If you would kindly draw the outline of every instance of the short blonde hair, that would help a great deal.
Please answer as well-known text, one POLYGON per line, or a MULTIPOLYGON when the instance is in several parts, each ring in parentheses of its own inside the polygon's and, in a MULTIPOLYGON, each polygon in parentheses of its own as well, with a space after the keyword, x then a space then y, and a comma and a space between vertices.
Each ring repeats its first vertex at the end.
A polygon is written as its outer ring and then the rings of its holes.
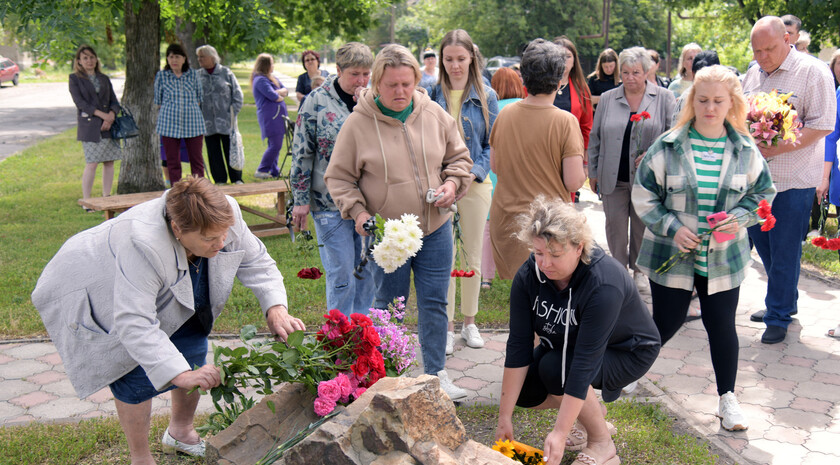
POLYGON ((732 106, 725 119, 738 133, 750 136, 746 123, 746 117, 748 110, 748 104, 742 90, 741 84, 737 76, 729 69, 721 65, 711 65, 698 70, 695 76, 693 85, 687 90, 686 102, 680 114, 677 122, 670 131, 674 131, 692 122, 695 118, 694 99, 698 84, 705 83, 720 83, 727 89, 732 102, 732 106))
POLYGON ((395 67, 407 66, 413 69, 415 77, 415 87, 420 81, 422 76, 419 62, 407 48, 398 44, 390 44, 383 48, 376 57, 373 63, 371 75, 371 86, 374 96, 378 96, 379 92, 378 87, 386 68, 391 67, 395 67))
POLYGON ((530 246, 534 238, 543 238, 549 245, 552 241, 560 245, 577 247, 582 245, 581 261, 586 264, 590 263, 591 257, 595 244, 592 232, 583 213, 579 212, 570 204, 560 198, 550 199, 544 195, 538 195, 531 204, 528 212, 518 217, 519 232, 517 238, 530 246))
POLYGON ((685 77, 687 70, 683 63, 686 53, 692 51, 701 52, 702 48, 697 44, 692 42, 684 46, 679 57, 678 72, 678 76, 685 77))

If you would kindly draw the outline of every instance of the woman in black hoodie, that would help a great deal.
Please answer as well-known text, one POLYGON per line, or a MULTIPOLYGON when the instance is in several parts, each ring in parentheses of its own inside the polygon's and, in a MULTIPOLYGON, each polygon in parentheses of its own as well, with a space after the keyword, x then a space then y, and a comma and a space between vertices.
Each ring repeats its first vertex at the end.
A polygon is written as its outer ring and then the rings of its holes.
POLYGON ((520 269, 514 279, 511 291, 510 334, 508 340, 496 439, 513 439, 512 414, 515 405, 528 408, 559 408, 558 418, 553 430, 546 438, 544 448, 546 463, 555 465, 560 463, 566 446, 583 446, 582 433, 574 425, 577 419, 585 429, 588 442, 579 455, 587 455, 600 465, 620 464, 604 415, 604 410, 593 390, 599 388, 606 403, 616 400, 622 388, 643 376, 656 359, 660 348, 660 337, 647 307, 640 297, 632 279, 624 267, 595 244, 585 216, 560 199, 552 200, 540 195, 531 205, 529 213, 521 218, 519 239, 531 245, 533 253, 520 269), (534 349, 534 333, 540 338, 540 344, 534 349))

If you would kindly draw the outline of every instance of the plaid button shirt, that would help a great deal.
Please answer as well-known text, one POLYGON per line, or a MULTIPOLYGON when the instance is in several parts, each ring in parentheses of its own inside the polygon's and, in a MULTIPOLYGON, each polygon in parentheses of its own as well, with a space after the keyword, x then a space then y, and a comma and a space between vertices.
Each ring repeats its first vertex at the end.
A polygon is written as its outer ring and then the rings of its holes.
MULTIPOLYGON (((696 170, 688 135, 689 124, 678 129, 660 136, 648 150, 637 171, 632 193, 633 206, 646 227, 637 265, 652 281, 667 287, 689 290, 693 289, 695 271, 693 254, 664 273, 660 274, 655 271, 673 255, 680 252, 673 238, 682 225, 696 234, 698 229, 698 196, 696 170)), ((761 199, 771 202, 776 192, 768 167, 751 138, 738 133, 727 123, 727 139, 721 168, 720 187, 714 211, 723 211, 738 216, 740 227, 735 239, 721 243, 710 237, 707 259, 709 294, 736 288, 743 281, 750 258, 746 227, 757 223, 757 215, 747 213, 756 209, 761 199)))
POLYGON ((195 70, 190 69, 177 78, 171 70, 162 70, 157 73, 154 83, 155 98, 154 103, 160 107, 156 128, 156 132, 161 136, 173 138, 190 138, 205 134, 205 123, 200 105, 203 99, 203 95, 201 83, 195 70))
MULTIPOLYGON (((742 84, 745 95, 776 90, 781 94, 793 92, 790 100, 805 128, 817 130, 834 130, 836 103, 832 76, 828 66, 813 57, 792 49, 778 69, 769 74, 756 65, 747 71, 742 84)), ((822 138, 810 145, 772 158, 769 164, 771 173, 778 192, 792 189, 814 188, 819 184, 823 172, 824 144, 822 138)))

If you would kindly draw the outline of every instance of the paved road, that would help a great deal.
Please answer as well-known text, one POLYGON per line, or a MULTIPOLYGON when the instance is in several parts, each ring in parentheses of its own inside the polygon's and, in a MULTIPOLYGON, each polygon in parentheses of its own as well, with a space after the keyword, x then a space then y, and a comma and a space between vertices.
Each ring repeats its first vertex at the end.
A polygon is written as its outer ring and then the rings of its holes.
MULTIPOLYGON (((800 281, 799 313, 791 326, 785 343, 767 346, 759 342, 765 325, 749 321, 749 315, 762 307, 767 279, 759 262, 747 270, 736 318, 740 355, 736 393, 751 424, 749 431, 734 433, 723 430, 714 414, 717 406, 714 377, 710 364, 708 339, 699 320, 688 324, 668 343, 634 395, 643 400, 652 400, 666 406, 676 418, 693 428, 697 437, 710 441, 741 465, 758 464, 837 465, 840 460, 840 342, 824 336, 825 331, 837 324, 840 290, 819 280, 803 275, 800 281)), ((66 377, 61 360, 53 344, 47 341, 9 343, 0 341, 0 426, 39 421, 73 420, 115 414, 111 393, 105 389, 85 399, 78 399, 66 377)), ((446 365, 452 379, 471 394, 469 403, 498 404, 507 332, 483 332, 487 343, 483 349, 468 349, 460 338, 456 340, 455 353, 447 359, 446 365)), ((585 211, 598 241, 604 243, 604 215, 600 204, 589 191, 583 190, 579 208, 585 211)), ((165 394, 152 401, 155 413, 168 413, 170 406, 169 394, 165 394)), ((213 411, 208 395, 200 401, 200 411, 213 411)), ((237 340, 215 341, 215 345, 237 345, 237 340)), ((650 294, 642 296, 650 303, 650 294)))
MULTIPOLYGON (((0 161, 47 137, 63 132, 76 124, 76 111, 66 83, 32 83, 22 82, 18 87, 3 86, 0 90, 0 161)), ((114 79, 112 81, 118 97, 122 94, 124 79, 114 79)))

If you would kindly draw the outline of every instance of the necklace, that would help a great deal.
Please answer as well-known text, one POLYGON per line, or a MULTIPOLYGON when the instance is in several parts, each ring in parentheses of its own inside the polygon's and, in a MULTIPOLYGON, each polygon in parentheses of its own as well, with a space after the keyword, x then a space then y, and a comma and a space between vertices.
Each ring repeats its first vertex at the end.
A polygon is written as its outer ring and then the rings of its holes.
POLYGON ((558 90, 557 94, 559 95, 563 95, 564 88, 565 89, 568 85, 568 83, 561 85, 559 89, 558 90))
MULTIPOLYGON (((723 137, 725 133, 725 128, 723 133, 718 137, 714 139, 711 146, 707 145, 705 141, 703 136, 695 129, 698 135, 698 139, 702 145, 706 148, 706 152, 705 157, 710 158, 718 157, 714 150, 714 149, 718 148, 721 141, 719 140, 723 137)), ((725 140, 723 142, 725 145, 725 140)))
POLYGON ((194 271, 197 273, 198 273, 201 262, 201 257, 196 257, 198 258, 197 262, 198 263, 194 262, 187 257, 187 260, 190 265, 194 267, 194 271))

